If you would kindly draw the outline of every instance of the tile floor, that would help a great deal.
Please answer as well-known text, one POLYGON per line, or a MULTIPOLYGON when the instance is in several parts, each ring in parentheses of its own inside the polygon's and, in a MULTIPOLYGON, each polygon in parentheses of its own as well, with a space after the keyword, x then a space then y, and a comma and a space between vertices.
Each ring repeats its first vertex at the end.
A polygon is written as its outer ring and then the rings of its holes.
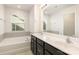
POLYGON ((21 53, 15 54, 18 55, 33 55, 31 50, 26 51, 21 53))

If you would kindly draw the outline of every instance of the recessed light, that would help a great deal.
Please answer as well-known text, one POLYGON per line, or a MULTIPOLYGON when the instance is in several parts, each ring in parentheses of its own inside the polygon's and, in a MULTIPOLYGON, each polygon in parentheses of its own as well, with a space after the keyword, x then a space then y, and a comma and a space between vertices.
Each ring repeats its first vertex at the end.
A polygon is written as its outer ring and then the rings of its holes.
POLYGON ((21 8, 21 6, 19 5, 17 5, 17 8, 21 8))

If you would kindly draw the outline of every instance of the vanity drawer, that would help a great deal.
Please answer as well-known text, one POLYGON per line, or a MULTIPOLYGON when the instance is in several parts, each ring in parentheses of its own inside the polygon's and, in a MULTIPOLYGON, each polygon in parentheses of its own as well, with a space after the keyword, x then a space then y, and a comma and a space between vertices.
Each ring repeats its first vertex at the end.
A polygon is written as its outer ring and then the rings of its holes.
POLYGON ((37 39, 37 43, 41 45, 42 47, 43 45, 43 41, 39 39, 37 39))

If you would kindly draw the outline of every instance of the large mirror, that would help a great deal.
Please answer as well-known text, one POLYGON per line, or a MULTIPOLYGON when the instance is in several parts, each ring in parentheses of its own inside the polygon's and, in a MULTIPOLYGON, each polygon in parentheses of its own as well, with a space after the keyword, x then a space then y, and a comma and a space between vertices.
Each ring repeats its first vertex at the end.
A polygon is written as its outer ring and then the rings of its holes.
POLYGON ((48 32, 61 35, 72 36, 78 36, 78 23, 79 25, 77 18, 78 18, 77 13, 77 6, 79 5, 71 4, 48 4, 45 8, 43 12, 43 20, 44 18, 43 22, 44 20, 43 25, 44 23, 43 28, 45 29, 42 29, 46 32, 48 32), (77 20, 77 21, 76 22, 76 20, 77 20))

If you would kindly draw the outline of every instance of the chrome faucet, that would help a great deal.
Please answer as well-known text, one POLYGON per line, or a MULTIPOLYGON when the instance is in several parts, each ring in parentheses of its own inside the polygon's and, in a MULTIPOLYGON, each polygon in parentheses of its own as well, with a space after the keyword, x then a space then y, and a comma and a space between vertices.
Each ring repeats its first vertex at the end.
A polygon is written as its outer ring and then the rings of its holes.
POLYGON ((68 43, 72 43, 69 37, 66 39, 67 44, 68 43))
POLYGON ((43 32, 41 32, 41 35, 43 35, 43 32))

